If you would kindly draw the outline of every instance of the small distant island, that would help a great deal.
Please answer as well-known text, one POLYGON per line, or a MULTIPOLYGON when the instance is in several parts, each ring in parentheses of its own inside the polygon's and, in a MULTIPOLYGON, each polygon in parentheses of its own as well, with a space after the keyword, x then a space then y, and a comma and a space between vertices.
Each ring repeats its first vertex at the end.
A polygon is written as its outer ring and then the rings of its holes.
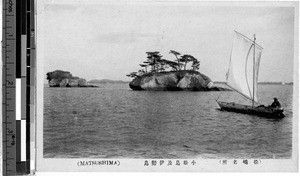
POLYGON ((129 82, 130 81, 115 80, 105 79, 97 80, 99 79, 96 79, 88 81, 88 84, 128 84, 129 82))
POLYGON ((163 56, 158 51, 150 52, 146 52, 147 56, 147 60, 139 65, 144 69, 141 69, 136 72, 132 72, 125 75, 134 79, 129 83, 129 87, 133 90, 144 90, 167 91, 179 91, 183 90, 190 91, 230 91, 230 89, 214 85, 212 80, 207 76, 203 74, 198 71, 200 66, 200 61, 191 55, 186 54, 182 55, 178 52, 171 49, 169 53, 174 55, 176 59, 175 61, 166 60, 162 58, 163 56), (148 66, 151 69, 147 70, 148 66), (190 65, 190 68, 187 66, 190 65))
POLYGON ((70 72, 61 70, 54 70, 56 71, 49 72, 46 74, 46 78, 50 87, 98 87, 93 85, 88 85, 86 80, 82 78, 76 77, 78 76, 73 76, 70 72))

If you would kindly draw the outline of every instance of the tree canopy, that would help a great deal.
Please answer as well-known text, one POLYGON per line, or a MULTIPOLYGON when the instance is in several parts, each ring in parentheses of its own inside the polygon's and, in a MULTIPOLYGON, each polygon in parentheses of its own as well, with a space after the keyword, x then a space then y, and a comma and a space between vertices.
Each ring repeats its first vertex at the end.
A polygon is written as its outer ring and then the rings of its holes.
POLYGON ((76 79, 79 77, 74 77, 70 72, 66 71, 58 70, 54 70, 56 71, 49 72, 46 74, 46 78, 49 82, 52 79, 58 79, 56 80, 61 81, 66 78, 72 79, 76 79))
POLYGON ((144 75, 142 74, 151 73, 156 73, 166 71, 170 71, 170 68, 172 71, 187 70, 187 63, 192 63, 191 66, 192 67, 188 70, 195 70, 193 71, 199 70, 200 65, 200 61, 197 60, 194 56, 186 54, 182 55, 178 52, 174 50, 170 50, 169 54, 173 54, 174 55, 176 59, 175 61, 171 61, 163 58, 159 51, 147 52, 146 53, 147 57, 146 55, 147 60, 142 62, 143 63, 139 64, 143 69, 138 70, 137 72, 133 72, 125 76, 132 77, 138 77, 144 75), (148 71, 147 68, 150 67, 148 71))

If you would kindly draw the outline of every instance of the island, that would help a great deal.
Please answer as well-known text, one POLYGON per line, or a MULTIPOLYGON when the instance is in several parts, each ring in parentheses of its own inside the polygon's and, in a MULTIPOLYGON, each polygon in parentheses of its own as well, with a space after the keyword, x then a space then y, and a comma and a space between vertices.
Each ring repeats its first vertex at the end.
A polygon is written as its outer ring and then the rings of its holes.
POLYGON ((126 75, 130 77, 134 79, 129 83, 129 87, 133 90, 143 90, 166 91, 225 91, 230 91, 231 89, 214 85, 213 81, 209 77, 204 74, 199 72, 200 62, 196 58, 191 55, 182 55, 176 51, 172 50, 169 52, 175 56, 176 60, 174 61, 163 59, 161 54, 157 51, 151 52, 146 52, 147 56, 147 60, 143 62, 140 66, 145 69, 141 69, 136 72, 132 72, 126 75), (146 68, 150 67, 149 72, 146 68), (190 68, 187 66, 190 65, 190 68))
POLYGON ((61 70, 54 70, 56 71, 49 72, 46 74, 46 78, 48 81, 49 87, 98 87, 93 85, 88 85, 86 80, 82 78, 76 77, 78 76, 73 76, 70 72, 61 70))

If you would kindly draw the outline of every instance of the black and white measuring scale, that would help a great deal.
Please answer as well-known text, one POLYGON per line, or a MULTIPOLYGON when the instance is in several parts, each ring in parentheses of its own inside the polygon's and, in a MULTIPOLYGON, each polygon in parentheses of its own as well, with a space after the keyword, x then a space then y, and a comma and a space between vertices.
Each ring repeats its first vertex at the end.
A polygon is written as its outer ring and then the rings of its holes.
POLYGON ((30 173, 31 168, 30 164, 32 164, 31 159, 32 138, 30 134, 32 130, 35 109, 34 106, 35 70, 35 43, 34 0, 3 0, 2 3, 3 10, 2 41, 2 76, 2 123, 3 139, 2 143, 3 149, 2 153, 3 157, 3 175, 13 175, 30 173))

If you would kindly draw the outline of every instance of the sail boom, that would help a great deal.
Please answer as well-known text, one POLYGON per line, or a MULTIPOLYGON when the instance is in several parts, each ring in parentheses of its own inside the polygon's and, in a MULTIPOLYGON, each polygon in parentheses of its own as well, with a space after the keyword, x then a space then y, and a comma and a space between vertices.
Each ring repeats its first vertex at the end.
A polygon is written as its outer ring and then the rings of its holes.
POLYGON ((226 83, 227 86, 236 92, 240 94, 251 101, 255 102, 255 103, 259 104, 257 101, 246 95, 240 92, 228 84, 226 83))

